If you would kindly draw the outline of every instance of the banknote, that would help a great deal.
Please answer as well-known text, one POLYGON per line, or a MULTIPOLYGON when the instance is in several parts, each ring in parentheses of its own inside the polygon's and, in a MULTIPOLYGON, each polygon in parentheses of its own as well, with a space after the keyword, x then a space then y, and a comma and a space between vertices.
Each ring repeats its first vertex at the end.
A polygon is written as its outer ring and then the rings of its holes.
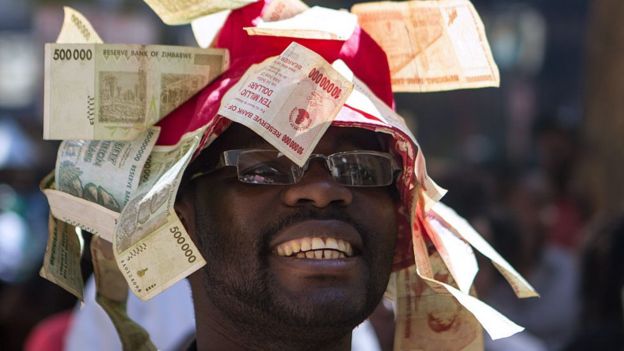
POLYGON ((440 200, 446 192, 446 190, 437 185, 428 175, 426 171, 426 164, 424 155, 416 138, 406 123, 403 117, 398 114, 374 93, 365 83, 355 76, 348 66, 341 60, 337 60, 331 65, 337 70, 347 79, 354 84, 354 88, 344 104, 350 107, 374 117, 384 126, 390 126, 401 133, 393 133, 394 139, 403 144, 399 148, 408 150, 412 148, 404 144, 412 143, 417 148, 411 152, 407 152, 415 161, 413 165, 406 165, 402 173, 413 172, 417 180, 421 182, 421 186, 426 196, 427 208, 434 203, 440 200), (417 153, 415 158, 412 153, 417 153))
MULTIPOLYGON (((493 340, 511 336, 525 329, 516 324, 494 309, 468 293, 457 288, 458 284, 453 278, 437 250, 432 252, 428 248, 424 237, 427 226, 425 222, 431 220, 423 214, 424 205, 415 203, 412 210, 412 238, 414 249, 415 266, 413 266, 416 273, 428 286, 432 290, 441 295, 451 296, 477 319, 493 340), (447 273, 439 274, 441 269, 447 273)), ((443 204, 437 202, 434 206, 445 208, 443 204)))
MULTIPOLYGON (((396 314, 395 339, 394 346, 395 350, 414 350, 431 351, 446 350, 469 351, 480 351, 484 350, 482 329, 476 318, 449 293, 441 294, 432 290, 426 282, 421 279, 415 271, 415 267, 411 266, 395 273, 396 277, 396 314)), ((446 273, 438 255, 432 255, 432 263, 436 276, 442 276, 446 273)))
POLYGON ((148 171, 143 176, 143 181, 136 192, 121 213, 113 240, 113 247, 117 264, 128 282, 131 290, 141 299, 146 300, 151 298, 203 266, 205 262, 199 251, 192 241, 174 210, 174 205, 177 192, 184 171, 194 152, 198 148, 202 129, 186 136, 174 147, 154 148, 149 161, 148 171))
MULTIPOLYGON (((213 42, 232 10, 224 10, 195 19, 191 23, 193 33, 197 42, 200 47, 205 48, 213 46, 213 42)), ((265 22, 277 21, 290 18, 308 9, 308 6, 300 0, 273 0, 263 9, 262 18, 265 22)))
POLYGON ((469 0, 414 0, 402 2, 373 2, 353 5, 352 12, 358 16, 360 25, 380 44, 388 56, 392 80, 393 92, 423 92, 482 87, 499 86, 499 72, 492 55, 480 17, 469 0))
POLYGON ((347 40, 353 33, 357 25, 357 17, 349 12, 318 7, 312 7, 290 18, 276 21, 258 22, 255 26, 244 28, 249 35, 260 35, 312 39, 337 40, 347 40))
MULTIPOLYGON (((478 251, 490 260, 508 282, 516 294, 518 298, 538 297, 539 295, 535 290, 503 257, 499 255, 491 245, 477 233, 475 229, 464 219, 447 206, 440 202, 433 206, 426 214, 429 222, 436 223, 445 227, 459 237, 471 245, 478 251)), ((456 262, 455 265, 460 265, 465 264, 465 262, 456 262)))
POLYGON ((223 49, 205 49, 175 46, 111 44, 45 44, 44 118, 44 138, 70 140, 132 140, 187 100, 221 73, 228 65, 228 52, 223 49))
POLYGON ((52 188, 46 188, 42 190, 48 201, 52 215, 62 221, 80 228, 90 233, 100 235, 107 240, 112 242, 115 226, 119 217, 119 213, 97 204, 90 201, 75 197, 64 192, 56 190, 52 188))
POLYGON ((70 7, 66 6, 64 8, 64 19, 62 28, 56 41, 56 43, 104 43, 91 24, 81 13, 70 7))
POLYGON ((265 6, 262 13, 262 17, 263 21, 268 22, 277 21, 287 19, 305 11, 309 8, 303 1, 299 0, 272 0, 269 4, 265 6))
POLYGON ((303 166, 316 145, 342 107, 354 86, 318 54, 293 41, 280 56, 268 58, 263 62, 250 68, 240 80, 223 98, 219 114, 250 128, 297 164, 303 166))
POLYGON ((123 350, 154 351, 157 349, 150 339, 149 334, 138 324, 129 318, 126 309, 129 290, 128 285, 124 277, 119 270, 115 260, 112 248, 112 244, 102 239, 96 235, 91 239, 91 254, 96 285, 96 300, 107 314, 113 323, 121 342, 123 350))
POLYGON ((128 201, 131 195, 138 187, 146 164, 160 131, 159 127, 151 127, 134 141, 103 141, 69 140, 62 142, 59 148, 55 176, 43 182, 42 189, 48 200, 52 214, 61 220, 103 237, 111 241, 119 213, 128 201))
POLYGON ((429 220, 424 223, 429 227, 427 231, 431 240, 440 256, 457 285, 460 291, 468 294, 479 269, 476 257, 472 248, 458 233, 454 232, 454 228, 450 227, 444 222, 429 217, 429 220))
POLYGON ((144 0, 154 11, 161 18, 163 22, 170 25, 187 24, 200 17, 225 10, 234 9, 256 2, 258 0, 144 0))
POLYGON ((199 47, 204 48, 212 47, 215 39, 217 35, 220 31, 231 12, 231 10, 226 10, 204 16, 196 19, 191 22, 191 27, 195 38, 199 47))
POLYGON ((50 215, 48 228, 49 232, 48 240, 42 267, 39 273, 40 276, 52 282, 61 287, 75 296, 79 299, 83 301, 83 294, 84 284, 82 276, 80 261, 82 256, 83 244, 82 237, 78 233, 73 225, 68 224, 57 219, 50 215))
POLYGON ((69 140, 63 141, 59 147, 55 172, 56 189, 97 204, 119 213, 138 187, 143 168, 155 144, 160 132, 160 127, 152 127, 132 141, 69 140))

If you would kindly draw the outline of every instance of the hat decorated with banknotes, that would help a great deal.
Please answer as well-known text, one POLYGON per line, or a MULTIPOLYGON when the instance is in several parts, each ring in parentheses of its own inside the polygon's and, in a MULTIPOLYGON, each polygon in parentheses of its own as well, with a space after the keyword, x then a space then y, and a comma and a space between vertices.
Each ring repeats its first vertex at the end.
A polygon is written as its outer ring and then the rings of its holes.
MULTIPOLYGON (((98 200, 99 208, 87 202, 108 197, 95 185, 87 192, 69 161, 57 162, 56 189, 51 178, 41 183, 51 205, 51 227, 57 232, 69 225, 79 227, 112 242, 112 256, 91 247, 102 263, 118 269, 132 291, 141 298, 148 299, 203 266, 204 262, 171 206, 189 164, 234 122, 247 126, 296 163, 302 166, 329 125, 362 128, 390 135, 390 150, 401 162, 403 171, 396 183, 401 197, 397 244, 387 296, 396 302, 395 350, 422 349, 444 349, 471 350, 483 348, 481 326, 495 339, 522 331, 520 327, 475 297, 473 282, 478 270, 474 249, 490 259, 511 285, 518 297, 536 296, 534 289, 462 218, 440 201, 445 192, 427 175, 425 157, 414 135, 394 109, 393 91, 430 91, 436 89, 421 84, 437 84, 438 90, 484 86, 483 77, 498 81, 498 71, 493 67, 488 47, 484 56, 489 65, 474 77, 459 77, 465 81, 452 85, 446 77, 417 76, 418 57, 427 54, 425 44, 416 43, 400 52, 396 45, 389 44, 379 30, 410 41, 433 41, 452 25, 474 26, 477 39, 485 39, 478 16, 468 0, 388 2, 357 5, 350 12, 308 7, 298 0, 262 0, 258 1, 235 1, 229 13, 219 13, 222 25, 206 38, 197 40, 213 44, 204 54, 187 53, 196 64, 207 61, 208 52, 223 59, 206 68, 219 71, 206 73, 205 86, 193 95, 173 92, 161 93, 160 102, 185 99, 135 140, 112 143, 107 149, 149 150, 149 156, 134 172, 140 175, 140 183, 112 208, 98 200), (433 6, 440 13, 438 33, 432 37, 430 28, 418 34, 418 27, 404 31, 391 29, 409 27, 404 13, 430 13, 433 6), (143 255, 148 244, 154 258, 167 257, 144 271, 137 265, 135 257, 143 255), (72 210, 94 208, 92 219, 78 218, 72 210), (80 191, 60 191, 61 179, 80 191), (183 254, 173 255, 170 248, 179 246, 184 241, 183 254), (177 266, 171 260, 180 260, 179 271, 164 269, 161 265, 177 266), (58 173, 59 163, 66 170, 58 173), (322 15, 324 24, 316 23, 322 15)), ((215 11, 214 7, 186 18, 182 15, 169 12, 156 1, 147 1, 166 23, 186 23, 215 11)), ((87 145, 84 149, 102 150, 100 144, 94 146, 85 141, 81 144, 69 142, 60 146, 59 157, 73 153, 79 145, 87 145)), ((171 86, 182 85, 189 75, 171 75, 171 86)), ((48 267, 41 274, 58 283, 48 267)), ((447 74, 458 77, 455 71, 447 74)))
MULTIPOLYGON (((392 150, 403 162, 403 174, 397 183, 403 200, 403 206, 399 211, 403 216, 399 228, 392 284, 397 284, 390 288, 398 306, 397 330, 404 329, 403 336, 396 339, 398 349, 418 347, 425 341, 457 339, 462 333, 467 349, 481 343, 479 320, 494 338, 516 333, 520 328, 471 295, 470 291, 476 270, 461 271, 463 264, 476 264, 470 254, 462 264, 459 258, 453 264, 451 256, 463 257, 458 250, 452 252, 449 248, 469 249, 471 245, 505 267, 501 271, 517 277, 518 295, 525 297, 534 294, 533 289, 484 241, 464 219, 438 201, 445 193, 427 175, 423 153, 403 119, 392 110, 394 105, 390 67, 387 53, 373 38, 354 21, 349 35, 318 33, 311 31, 284 30, 280 27, 264 26, 262 31, 249 29, 257 25, 264 25, 263 18, 271 17, 271 1, 259 1, 231 12, 213 42, 214 47, 228 49, 230 56, 230 68, 200 93, 160 122, 162 130, 159 143, 175 144, 183 133, 208 126, 199 149, 206 147, 231 119, 258 131, 264 120, 251 120, 243 115, 239 116, 227 106, 251 106, 238 93, 259 77, 259 73, 249 76, 250 68, 262 64, 273 67, 264 60, 288 61, 290 56, 299 57, 308 54, 312 57, 320 56, 353 83, 350 97, 345 100, 331 121, 332 125, 365 128, 390 135, 393 141, 392 150), (448 317, 447 313, 454 314, 455 327, 441 331, 426 322, 431 315, 448 317)), ((266 134, 260 134, 286 155, 289 148, 266 134)), ((342 23, 349 23, 350 13, 327 10, 326 14, 340 17, 342 23)), ((289 124, 283 123, 280 132, 288 134, 283 128, 289 124)), ((310 78, 305 71, 302 79, 310 78)))

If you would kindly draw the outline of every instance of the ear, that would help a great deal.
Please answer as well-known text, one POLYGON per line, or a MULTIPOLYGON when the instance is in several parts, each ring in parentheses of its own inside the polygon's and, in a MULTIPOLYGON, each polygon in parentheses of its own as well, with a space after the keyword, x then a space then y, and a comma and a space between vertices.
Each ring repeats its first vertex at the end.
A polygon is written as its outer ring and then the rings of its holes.
POLYGON ((187 232, 195 243, 198 244, 195 228, 195 208, 191 194, 187 192, 181 192, 178 196, 175 202, 174 207, 176 214, 182 223, 187 232))

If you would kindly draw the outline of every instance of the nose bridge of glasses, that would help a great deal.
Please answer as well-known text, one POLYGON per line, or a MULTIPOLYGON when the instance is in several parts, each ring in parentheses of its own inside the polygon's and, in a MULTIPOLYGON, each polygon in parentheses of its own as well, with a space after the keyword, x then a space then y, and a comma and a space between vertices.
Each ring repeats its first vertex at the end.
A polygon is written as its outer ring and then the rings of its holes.
POLYGON ((332 155, 328 156, 323 154, 311 154, 306 162, 301 169, 301 177, 303 177, 307 172, 312 162, 318 159, 322 160, 326 170, 331 174, 332 172, 332 163, 330 157, 332 155))

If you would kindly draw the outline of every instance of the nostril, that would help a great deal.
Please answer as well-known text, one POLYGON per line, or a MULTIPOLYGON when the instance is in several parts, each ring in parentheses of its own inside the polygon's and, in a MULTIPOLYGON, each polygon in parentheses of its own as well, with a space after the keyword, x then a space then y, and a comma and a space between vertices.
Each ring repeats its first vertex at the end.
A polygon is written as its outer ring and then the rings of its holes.
POLYGON ((289 206, 296 206, 311 205, 318 208, 326 207, 333 204, 344 206, 348 205, 352 202, 353 196, 351 190, 337 183, 332 179, 326 179, 322 180, 310 180, 291 185, 286 187, 282 194, 282 199, 285 204, 289 206))

